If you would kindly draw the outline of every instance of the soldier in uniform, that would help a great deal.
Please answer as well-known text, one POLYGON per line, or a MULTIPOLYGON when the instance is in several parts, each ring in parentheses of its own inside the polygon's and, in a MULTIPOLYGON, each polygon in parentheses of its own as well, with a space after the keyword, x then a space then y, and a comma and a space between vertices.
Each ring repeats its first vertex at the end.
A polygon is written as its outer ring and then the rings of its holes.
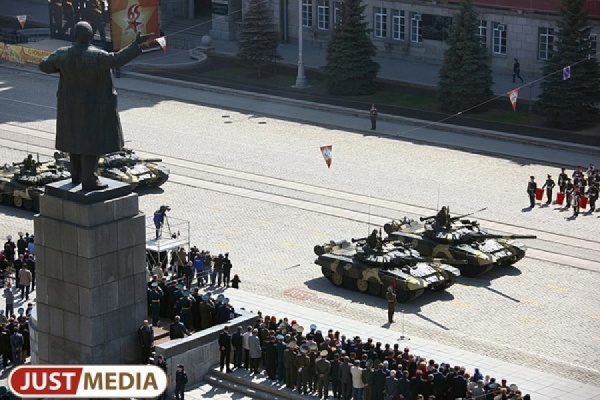
POLYGON ((199 331, 201 328, 200 305, 202 301, 202 296, 199 292, 199 288, 195 288, 192 297, 194 301, 192 302, 191 315, 191 325, 194 330, 199 331))
POLYGON ((561 168, 561 172, 558 177, 558 180, 559 192, 564 194, 567 183, 568 178, 569 178, 565 171, 565 168, 561 168))
POLYGON ((367 239, 367 245, 373 250, 378 249, 376 248, 381 248, 381 238, 378 233, 377 229, 374 229, 367 239))
POLYGON ((386 297, 388 305, 388 323, 391 323, 390 324, 394 322, 393 318, 395 310, 396 298, 396 293, 395 295, 393 286, 389 286, 386 293, 386 297))
POLYGON ((536 184, 534 176, 530 176, 530 182, 528 183, 527 190, 530 202, 530 208, 534 208, 535 204, 535 196, 537 188, 537 184, 536 184))
POLYGON ((229 254, 228 252, 224 254, 223 265, 223 282, 224 286, 229 287, 230 285, 230 274, 232 266, 231 262, 229 258, 229 254))
POLYGON ((199 308, 201 324, 201 329, 207 329, 213 326, 213 317, 215 308, 214 304, 211 300, 209 295, 205 294, 202 298, 203 301, 200 303, 199 308))
POLYGON ((189 327, 192 304, 194 301, 193 297, 191 297, 189 291, 186 290, 182 292, 182 295, 178 301, 179 314, 181 318, 182 323, 187 327, 189 327))
POLYGON ((89 21, 92 27, 93 35, 95 35, 96 31, 99 31, 100 37, 104 46, 106 43, 106 35, 103 18, 103 5, 100 0, 89 0, 88 4, 87 4, 90 8, 88 15, 89 21))
POLYGON ((571 207, 571 202, 574 189, 574 186, 572 182, 571 183, 571 178, 567 178, 566 182, 565 190, 566 204, 567 208, 571 207))
POLYGON ((31 172, 35 173, 37 164, 35 160, 33 158, 32 154, 28 154, 28 155, 23 161, 23 169, 25 173, 30 172, 31 172))
POLYGON ((308 345, 303 345, 300 350, 296 356, 294 366, 297 372, 297 382, 296 386, 299 394, 308 394, 307 386, 308 382, 308 369, 310 361, 310 357, 308 355, 308 345))
POLYGON ((547 200, 546 204, 551 204, 552 198, 552 193, 554 186, 555 188, 555 183, 553 179, 552 180, 551 175, 547 175, 547 179, 543 186, 542 185, 542 189, 546 188, 547 200))
POLYGON ((596 206, 596 202, 599 196, 599 184, 597 183, 592 183, 589 188, 587 193, 589 200, 590 206, 590 210, 591 212, 595 211, 596 206))
POLYGON ((374 104, 372 104, 369 114, 370 114, 371 126, 371 130, 376 130, 376 124, 378 113, 378 112, 374 104))
POLYGON ((320 351, 319 358, 315 364, 315 368, 317 379, 317 389, 319 398, 326 399, 328 398, 331 366, 331 362, 326 359, 328 354, 327 350, 320 351))
POLYGON ((579 215, 580 207, 580 190, 579 188, 575 188, 573 192, 572 200, 573 212, 573 216, 576 217, 579 215))
POLYGON ((49 0, 50 8, 50 25, 52 37, 53 37, 59 34, 62 28, 62 22, 63 24, 62 15, 62 0, 49 0))
POLYGON ((153 282, 149 291, 148 299, 149 299, 152 317, 152 325, 156 327, 160 326, 160 313, 161 299, 164 295, 163 291, 159 286, 159 282, 153 282))
MULTIPOLYGON (((167 374, 168 368, 167 362, 166 361, 162 355, 157 355, 156 357, 157 361, 156 364, 159 368, 163 370, 165 374, 167 374)), ((159 394, 158 400, 166 400, 167 398, 167 390, 161 394, 160 396, 159 394)))
POLYGON ((62 0, 62 8, 63 16, 66 22, 60 31, 60 35, 65 35, 68 29, 69 33, 69 37, 72 38, 74 34, 74 30, 75 20, 74 10, 72 0, 62 0))
POLYGON ((285 370, 285 377, 286 389, 294 390, 296 379, 295 358, 296 356, 295 351, 297 346, 295 341, 290 341, 284 351, 283 356, 283 366, 285 370))
POLYGON ((448 227, 450 224, 450 217, 449 210, 447 206, 443 206, 440 210, 435 216, 435 220, 440 227, 448 227))

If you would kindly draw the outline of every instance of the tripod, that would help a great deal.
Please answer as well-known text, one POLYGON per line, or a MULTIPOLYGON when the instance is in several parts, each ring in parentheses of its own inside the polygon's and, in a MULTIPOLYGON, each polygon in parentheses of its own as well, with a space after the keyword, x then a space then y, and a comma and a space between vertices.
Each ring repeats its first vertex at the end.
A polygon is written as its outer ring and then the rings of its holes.
POLYGON ((402 316, 402 333, 400 337, 398 338, 399 342, 401 340, 409 340, 411 339, 407 336, 405 336, 405 314, 404 310, 401 310, 402 316))
POLYGON ((155 218, 156 236, 156 240, 157 240, 162 237, 162 232, 163 226, 166 224, 169 232, 170 238, 173 234, 171 230, 168 218, 168 217, 165 212, 163 215, 162 213, 162 221, 157 221, 155 218))

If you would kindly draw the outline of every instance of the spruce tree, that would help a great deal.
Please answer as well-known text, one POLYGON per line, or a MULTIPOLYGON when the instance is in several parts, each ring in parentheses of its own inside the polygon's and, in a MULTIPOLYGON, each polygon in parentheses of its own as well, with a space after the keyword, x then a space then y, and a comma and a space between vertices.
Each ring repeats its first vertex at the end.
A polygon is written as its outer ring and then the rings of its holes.
POLYGON ((257 68, 259 77, 260 77, 262 68, 267 66, 274 65, 282 58, 278 51, 279 40, 279 36, 274 24, 272 16, 266 6, 265 0, 250 0, 247 11, 241 24, 240 33, 238 44, 239 51, 237 56, 243 62, 257 68))
POLYGON ((591 121, 598 112, 596 106, 600 100, 600 69, 595 56, 590 56, 590 41, 589 37, 591 29, 588 23, 587 11, 583 9, 583 0, 562 0, 560 12, 560 18, 557 22, 558 29, 554 43, 555 51, 551 53, 551 59, 546 62, 542 70, 545 77, 540 86, 541 91, 537 105, 541 112, 552 126, 563 128, 578 128, 584 126, 591 121), (571 78, 563 80, 563 68, 571 65, 571 78))
POLYGON ((476 34, 479 23, 478 15, 475 11, 471 0, 462 0, 459 11, 454 15, 447 42, 449 47, 445 51, 443 64, 440 70, 440 79, 438 89, 438 98, 441 108, 450 112, 464 111, 490 99, 493 95, 492 88, 493 82, 489 56, 485 47, 481 46, 479 38, 476 34))
POLYGON ((326 64, 323 69, 327 87, 330 94, 341 95, 365 95, 374 93, 376 89, 375 81, 380 65, 371 59, 376 55, 377 50, 370 37, 370 30, 366 21, 365 23, 363 14, 366 6, 362 5, 360 0, 343 0, 340 5, 340 22, 336 27, 327 46, 326 64))

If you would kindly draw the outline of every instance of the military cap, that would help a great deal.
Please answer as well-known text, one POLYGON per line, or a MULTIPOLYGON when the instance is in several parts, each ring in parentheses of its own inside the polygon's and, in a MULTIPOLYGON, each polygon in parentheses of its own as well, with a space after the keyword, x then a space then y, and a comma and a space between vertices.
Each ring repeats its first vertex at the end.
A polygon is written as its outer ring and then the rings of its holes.
POLYGON ((183 364, 179 364, 178 363, 177 368, 184 368, 184 365, 183 364))
POLYGON ((217 300, 222 300, 226 297, 225 296, 224 294, 220 294, 217 296, 217 300))
POLYGON ((322 357, 326 357, 328 355, 328 351, 327 350, 323 350, 320 352, 320 356, 322 357))
POLYGON ((229 304, 230 301, 229 298, 224 298, 222 301, 223 304, 229 304))
POLYGON ((208 294, 204 294, 202 297, 202 300, 207 301, 205 300, 209 300, 210 296, 208 294))
POLYGON ((165 358, 161 355, 160 355, 155 356, 159 359, 162 359, 165 358))
POLYGON ((280 334, 276 336, 276 339, 282 341, 284 338, 284 336, 280 334))
POLYGON ((180 290, 183 289, 183 285, 182 284, 178 284, 177 283, 176 288, 180 290))
POLYGON ((296 349, 298 346, 296 342, 297 341, 290 341, 287 346, 288 347, 292 349, 296 349))
POLYGON ((25 310, 23 309, 25 308, 20 307, 22 308, 20 308, 16 311, 18 311, 18 314, 23 314, 25 310))
POLYGON ((310 326, 311 331, 312 330, 316 330, 317 326, 318 325, 312 324, 310 326))
POLYGON ((188 290, 184 290, 182 293, 184 297, 186 297, 190 295, 190 292, 188 290))
POLYGON ((151 285, 153 287, 158 287, 158 282, 152 282, 151 285))

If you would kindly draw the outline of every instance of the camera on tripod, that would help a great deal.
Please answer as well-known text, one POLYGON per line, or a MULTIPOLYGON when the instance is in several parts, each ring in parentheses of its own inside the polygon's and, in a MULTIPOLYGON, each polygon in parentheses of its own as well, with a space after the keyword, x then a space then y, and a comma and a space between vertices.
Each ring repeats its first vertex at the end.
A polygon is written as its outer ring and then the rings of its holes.
POLYGON ((161 237, 162 233, 162 229, 164 222, 166 222, 171 236, 173 235, 171 231, 166 212, 171 210, 170 206, 166 205, 162 205, 157 211, 155 211, 153 220, 156 228, 156 238, 157 240, 161 237))

